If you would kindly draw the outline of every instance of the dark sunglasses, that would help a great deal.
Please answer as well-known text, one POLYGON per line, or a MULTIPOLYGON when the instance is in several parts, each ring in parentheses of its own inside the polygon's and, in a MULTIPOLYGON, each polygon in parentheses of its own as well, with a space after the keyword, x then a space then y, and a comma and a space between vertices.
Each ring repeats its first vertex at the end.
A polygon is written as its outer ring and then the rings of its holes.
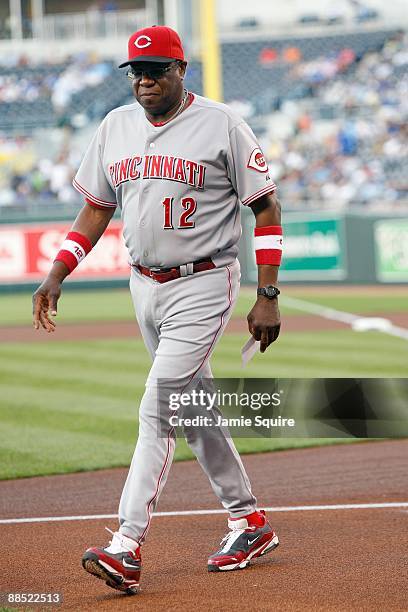
POLYGON ((140 80, 143 75, 147 75, 154 80, 157 80, 163 77, 166 73, 170 71, 174 65, 180 65, 177 63, 170 63, 172 64, 162 67, 156 67, 140 69, 132 66, 128 69, 127 75, 130 80, 140 80))

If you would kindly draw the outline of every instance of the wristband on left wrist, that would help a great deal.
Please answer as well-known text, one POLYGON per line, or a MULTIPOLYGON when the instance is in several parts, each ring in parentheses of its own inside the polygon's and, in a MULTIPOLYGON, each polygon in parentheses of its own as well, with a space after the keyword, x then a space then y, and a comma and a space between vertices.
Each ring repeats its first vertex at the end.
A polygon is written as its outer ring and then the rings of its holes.
POLYGON ((281 262, 283 243, 282 226, 265 226, 263 227, 255 227, 254 232, 254 245, 257 265, 270 265, 279 266, 281 262))

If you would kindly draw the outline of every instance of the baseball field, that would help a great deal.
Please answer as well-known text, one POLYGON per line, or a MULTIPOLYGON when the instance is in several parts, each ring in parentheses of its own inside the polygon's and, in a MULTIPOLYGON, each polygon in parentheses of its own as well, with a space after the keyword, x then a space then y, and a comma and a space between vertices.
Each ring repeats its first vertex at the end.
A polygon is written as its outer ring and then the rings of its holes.
MULTIPOLYGON (((367 441, 356 444, 337 444, 348 440, 314 439, 237 439, 237 447, 248 455, 243 459, 260 506, 265 508, 281 542, 279 548, 241 572, 207 573, 206 560, 226 531, 226 518, 196 461, 179 461, 172 469, 143 550, 142 593, 132 598, 116 593, 84 572, 79 561, 87 546, 106 544, 105 525, 115 530, 117 506, 137 434, 137 408, 150 364, 134 319, 129 293, 125 290, 65 293, 60 303, 57 331, 51 335, 32 330, 29 295, 0 296, 0 432, 0 523, 3 543, 0 610, 39 608, 22 604, 21 595, 51 593, 61 602, 45 609, 116 611, 120 610, 229 610, 244 606, 251 610, 320 611, 406 610, 406 575, 407 440, 367 441)), ((241 367, 240 349, 248 337, 245 316, 253 301, 253 289, 243 289, 232 320, 215 352, 212 364, 216 376, 279 377, 407 377, 408 345, 405 335, 408 324, 406 288, 284 287, 281 305, 283 325, 280 339, 263 355, 256 355, 244 371, 241 367), (354 331, 350 322, 363 320, 364 329, 370 316, 391 321, 382 331, 354 331)), ((191 456, 183 440, 179 440, 176 459, 187 459, 191 456)))
MULTIPOLYGON (((34 331, 31 325, 31 298, 29 294, 0 296, 0 417, 3 425, 0 446, 0 479, 88 470, 128 465, 137 435, 137 409, 149 368, 149 360, 135 321, 130 295, 127 289, 94 291, 66 291, 60 300, 57 332, 48 335, 44 330, 34 331)), ((408 372, 408 344, 405 339, 377 331, 355 332, 347 324, 305 312, 308 303, 366 317, 386 317, 398 326, 408 327, 408 290, 403 287, 355 287, 285 287, 281 301, 282 329, 280 339, 263 355, 257 356, 242 370, 240 351, 248 336, 245 317, 253 302, 253 289, 243 288, 232 318, 226 332, 216 348, 212 361, 214 375, 218 377, 405 377, 408 372)), ((247 453, 334 442, 326 439, 238 439, 239 451, 247 453)), ((179 440, 175 459, 191 458, 190 452, 183 440, 179 440)))

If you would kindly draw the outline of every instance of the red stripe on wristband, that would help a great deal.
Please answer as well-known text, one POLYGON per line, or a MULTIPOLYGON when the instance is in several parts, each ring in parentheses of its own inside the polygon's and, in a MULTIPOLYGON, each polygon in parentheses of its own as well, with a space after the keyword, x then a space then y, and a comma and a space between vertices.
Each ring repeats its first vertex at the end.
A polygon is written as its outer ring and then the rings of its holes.
POLYGON ((84 258, 92 249, 92 244, 88 238, 79 232, 74 231, 70 231, 67 235, 62 245, 62 247, 55 258, 54 262, 59 261, 63 262, 71 273, 84 258))
POLYGON ((57 255, 54 261, 60 261, 64 263, 67 267, 70 273, 77 267, 78 263, 78 262, 75 256, 70 252, 66 250, 60 250, 57 255))
POLYGON ((89 239, 85 236, 79 233, 74 231, 70 231, 67 235, 66 239, 74 241, 78 243, 84 250, 87 255, 90 252, 92 248, 92 244, 89 239))
POLYGON ((260 249, 255 251, 256 257, 256 265, 269 265, 280 266, 281 262, 282 255, 282 251, 279 249, 260 249))
POLYGON ((254 234, 256 261, 257 265, 269 265, 278 266, 281 264, 282 254, 282 248, 278 248, 282 245, 282 238, 283 232, 281 226, 264 226, 262 227, 255 227, 254 234))
POLYGON ((255 227, 254 234, 255 236, 276 235, 281 235, 283 234, 282 230, 282 226, 264 226, 262 227, 255 227))

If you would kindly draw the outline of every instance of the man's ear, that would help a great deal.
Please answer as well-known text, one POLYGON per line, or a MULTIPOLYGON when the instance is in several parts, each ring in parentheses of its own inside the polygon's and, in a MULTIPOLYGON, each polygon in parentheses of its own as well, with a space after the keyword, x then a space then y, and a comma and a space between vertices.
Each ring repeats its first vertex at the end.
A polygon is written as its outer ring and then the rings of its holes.
POLYGON ((185 76, 187 66, 187 62, 180 62, 179 65, 181 75, 181 79, 183 80, 185 76))

